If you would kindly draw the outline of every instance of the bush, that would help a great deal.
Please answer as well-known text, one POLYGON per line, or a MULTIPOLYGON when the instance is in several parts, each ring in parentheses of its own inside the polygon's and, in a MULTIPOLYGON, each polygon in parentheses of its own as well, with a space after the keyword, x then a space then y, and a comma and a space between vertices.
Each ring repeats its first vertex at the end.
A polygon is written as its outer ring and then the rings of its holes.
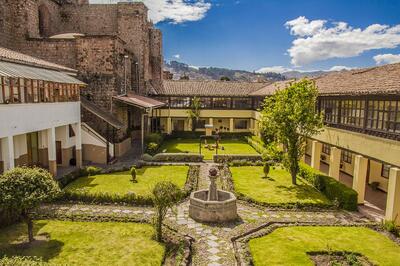
POLYGON ((338 206, 346 210, 353 211, 357 210, 357 199, 358 195, 357 192, 343 184, 328 176, 316 170, 309 166, 304 163, 300 163, 300 167, 299 176, 306 180, 310 183, 317 189, 323 193, 328 199, 338 202, 338 206))
POLYGON ((236 167, 245 166, 263 166, 263 162, 261 160, 255 161, 239 160, 233 160, 227 164, 230 166, 236 167))
POLYGON ((395 235, 395 236, 399 236, 400 235, 400 231, 399 226, 398 228, 395 221, 384 220, 382 224, 382 229, 391 233, 395 235))
POLYGON ((101 173, 103 169, 99 167, 93 166, 90 166, 86 167, 86 170, 87 176, 91 176, 96 175, 101 173))
POLYGON ((251 162, 261 161, 262 160, 262 156, 260 155, 235 155, 221 154, 223 155, 217 154, 219 155, 213 155, 213 159, 215 163, 228 163, 234 161, 241 160, 245 160, 251 162))
POLYGON ((136 183, 137 181, 136 176, 137 174, 135 166, 133 166, 130 168, 130 172, 132 179, 131 181, 136 183))
POLYGON ((141 157, 142 160, 146 162, 149 162, 153 160, 153 157, 149 154, 145 153, 147 154, 143 154, 141 157))
POLYGON ((159 148, 159 144, 158 144, 154 142, 149 142, 151 143, 148 143, 146 147, 146 151, 147 153, 152 155, 156 154, 156 153, 159 148))
POLYGON ((164 138, 163 135, 162 135, 158 133, 152 133, 148 135, 145 138, 145 143, 155 143, 159 145, 163 142, 164 138))
POLYGON ((155 155, 152 159, 153 162, 202 162, 204 158, 204 156, 200 154, 184 153, 160 153, 155 155))

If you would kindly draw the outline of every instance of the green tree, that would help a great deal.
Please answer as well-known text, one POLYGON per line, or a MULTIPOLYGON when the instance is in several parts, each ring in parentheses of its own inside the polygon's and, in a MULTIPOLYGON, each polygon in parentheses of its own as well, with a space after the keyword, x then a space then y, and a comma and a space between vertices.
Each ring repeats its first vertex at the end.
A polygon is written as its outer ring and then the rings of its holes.
POLYGON ((191 105, 189 110, 187 112, 188 119, 192 121, 192 131, 194 132, 196 129, 197 123, 200 117, 200 113, 201 103, 200 98, 195 96, 191 101, 191 105))
POLYGON ((152 191, 153 197, 153 202, 156 209, 155 226, 156 227, 157 239, 160 243, 162 240, 162 224, 165 217, 169 208, 171 208, 181 199, 182 193, 178 186, 173 183, 169 181, 163 181, 156 184, 152 191))
POLYGON ((227 76, 221 76, 220 80, 223 81, 230 81, 230 78, 227 76))
POLYGON ((316 111, 316 104, 318 92, 314 82, 306 78, 296 82, 290 82, 283 90, 278 90, 270 97, 266 97, 262 113, 261 129, 264 135, 270 136, 272 133, 275 137, 275 140, 283 145, 285 149, 285 164, 291 175, 293 184, 296 184, 296 177, 299 170, 299 161, 305 150, 305 142, 306 138, 316 134, 322 129, 322 116, 316 111))
POLYGON ((4 175, 0 176, 0 205, 6 208, 20 213, 23 219, 27 223, 28 229, 28 234, 29 242, 34 241, 33 232, 33 223, 30 213, 42 203, 53 199, 61 192, 58 184, 47 170, 40 168, 17 167, 4 173, 4 175))

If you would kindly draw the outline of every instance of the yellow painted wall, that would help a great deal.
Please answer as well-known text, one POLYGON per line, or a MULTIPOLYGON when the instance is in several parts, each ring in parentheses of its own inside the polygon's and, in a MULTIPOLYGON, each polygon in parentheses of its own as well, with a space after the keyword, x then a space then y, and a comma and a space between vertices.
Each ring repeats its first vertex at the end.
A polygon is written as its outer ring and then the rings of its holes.
POLYGON ((374 161, 370 160, 369 184, 371 184, 373 182, 379 182, 379 188, 386 192, 387 192, 388 186, 388 178, 382 177, 381 175, 381 171, 383 166, 381 163, 374 161))

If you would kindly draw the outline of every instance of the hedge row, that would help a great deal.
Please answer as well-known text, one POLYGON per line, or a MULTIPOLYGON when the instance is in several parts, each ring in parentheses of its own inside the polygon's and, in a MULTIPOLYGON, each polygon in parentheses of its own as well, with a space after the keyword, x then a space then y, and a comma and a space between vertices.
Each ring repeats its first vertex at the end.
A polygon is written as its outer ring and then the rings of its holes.
MULTIPOLYGON (((143 206, 152 206, 153 204, 152 195, 145 196, 137 195, 133 193, 129 193, 122 195, 114 194, 105 192, 101 193, 92 193, 85 191, 63 191, 60 196, 57 200, 62 201, 82 202, 94 204, 121 204, 143 206)), ((199 173, 199 166, 190 166, 187 175, 186 183, 183 191, 185 197, 189 195, 196 185, 199 173)))
POLYGON ((263 144, 260 142, 253 139, 251 138, 253 137, 245 137, 246 140, 248 144, 254 148, 258 153, 263 154, 267 151, 263 144))
POLYGON ((153 156, 146 154, 142 156, 142 160, 148 162, 202 162, 204 158, 204 155, 191 153, 159 153, 154 156, 153 156))
POLYGON ((253 162, 262 161, 262 156, 258 154, 250 155, 241 155, 237 154, 235 155, 223 154, 219 154, 217 155, 213 155, 213 159, 215 163, 228 163, 234 161, 241 161, 243 160, 253 162))
POLYGON ((351 211, 357 211, 357 199, 358 195, 357 192, 343 184, 332 178, 314 169, 308 165, 304 163, 300 163, 300 168, 299 175, 303 178, 309 182, 317 189, 321 192, 329 199, 335 202, 337 202, 339 207, 351 211))
MULTIPOLYGON (((166 139, 174 139, 178 138, 189 139, 199 139, 201 135, 205 135, 205 131, 194 131, 196 132, 190 131, 175 131, 170 135, 166 136, 166 139)), ((220 135, 222 139, 235 139, 247 137, 253 135, 249 132, 220 132, 219 135, 220 135)))

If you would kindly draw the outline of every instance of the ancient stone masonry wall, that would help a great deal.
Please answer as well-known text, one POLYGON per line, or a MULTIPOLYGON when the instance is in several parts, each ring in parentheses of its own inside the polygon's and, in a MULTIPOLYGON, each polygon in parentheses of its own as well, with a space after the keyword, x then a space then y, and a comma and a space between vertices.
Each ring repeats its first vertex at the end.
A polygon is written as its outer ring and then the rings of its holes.
POLYGON ((81 33, 89 35, 114 34, 117 34, 118 27, 117 14, 117 5, 92 4, 88 5, 82 5, 78 6, 74 5, 64 5, 61 10, 61 19, 60 32, 68 32, 81 33))
POLYGON ((160 30, 152 28, 151 30, 150 28, 150 61, 152 72, 152 82, 154 87, 158 88, 162 86, 163 63, 162 48, 162 34, 160 30))

